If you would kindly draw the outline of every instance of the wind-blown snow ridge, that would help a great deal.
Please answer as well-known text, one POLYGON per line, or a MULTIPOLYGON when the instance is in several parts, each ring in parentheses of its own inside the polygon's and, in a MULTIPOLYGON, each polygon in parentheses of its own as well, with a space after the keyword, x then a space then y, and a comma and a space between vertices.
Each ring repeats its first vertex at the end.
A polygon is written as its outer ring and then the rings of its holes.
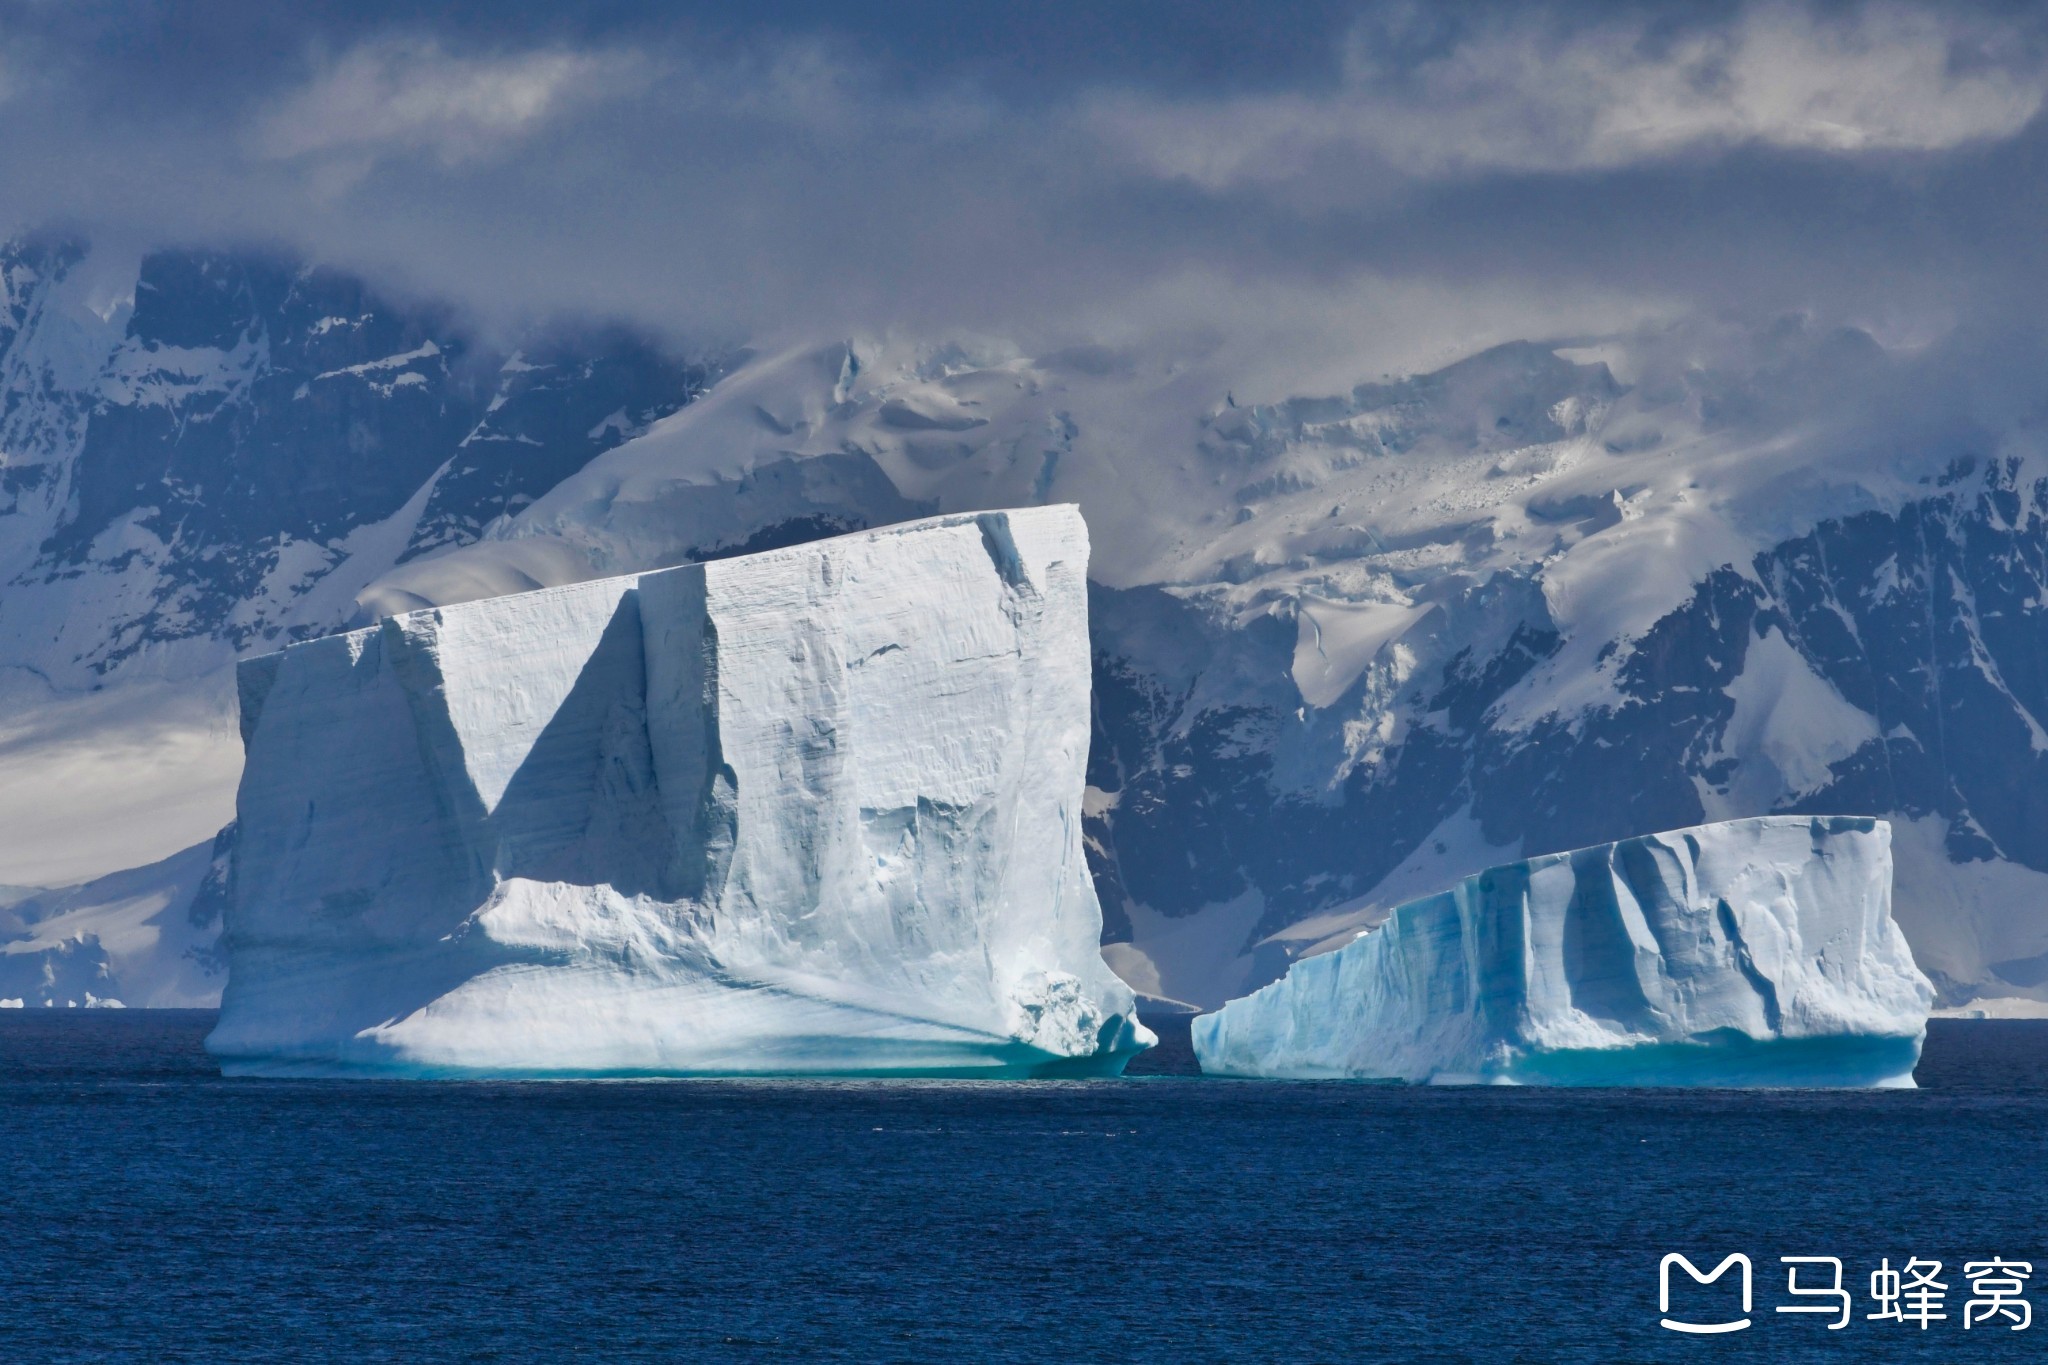
POLYGON ((1195 1021, 1192 1040, 1205 1073, 1246 1076, 1375 1078, 1446 1083, 1910 1086, 1933 994, 1890 915, 1890 827, 1871 818, 1814 816, 1748 819, 1638 838, 1490 869, 1445 892, 1397 907, 1384 926, 1337 950, 1297 962, 1282 979, 1195 1021))
POLYGON ((771 552, 403 615, 243 663, 240 675, 247 761, 226 936, 230 973, 211 1047, 228 1071, 420 1074, 1112 1074, 1151 1040, 1098 949, 1102 918, 1080 845, 1089 719, 1085 526, 1072 506, 938 518, 771 552))

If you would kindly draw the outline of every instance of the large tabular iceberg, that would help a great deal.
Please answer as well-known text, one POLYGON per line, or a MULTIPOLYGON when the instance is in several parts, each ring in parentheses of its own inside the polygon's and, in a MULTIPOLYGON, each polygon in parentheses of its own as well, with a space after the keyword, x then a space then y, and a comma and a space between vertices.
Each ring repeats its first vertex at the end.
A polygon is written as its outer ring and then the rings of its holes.
POLYGON ((226 936, 231 971, 210 1048, 230 1073, 365 1071, 392 1074, 1112 1074, 1151 1039, 1097 949, 1102 919, 1081 849, 1081 803, 1090 718, 1085 525, 1071 506, 932 519, 784 550, 409 614, 242 664, 242 720, 247 757, 226 936))
POLYGON ((1881 820, 1852 817, 1766 817, 1658 834, 1493 868, 1445 892, 1400 906, 1382 926, 1337 950, 1296 963, 1284 978, 1193 1022, 1193 1044, 1205 1073, 1246 1076, 1595 1085, 1910 1086, 1933 994, 1891 917, 1890 829, 1881 820))

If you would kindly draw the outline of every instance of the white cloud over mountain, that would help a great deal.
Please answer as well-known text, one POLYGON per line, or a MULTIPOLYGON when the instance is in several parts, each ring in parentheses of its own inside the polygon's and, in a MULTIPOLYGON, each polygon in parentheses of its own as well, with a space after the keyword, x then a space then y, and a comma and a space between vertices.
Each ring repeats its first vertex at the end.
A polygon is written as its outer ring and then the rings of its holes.
POLYGON ((497 152, 575 104, 622 97, 644 82, 643 63, 631 53, 543 48, 503 55, 461 56, 451 54, 432 38, 398 37, 369 40, 325 63, 309 83, 286 95, 260 119, 249 145, 257 157, 287 159, 327 153, 429 152, 450 164, 497 152))
MULTIPOLYGON (((1056 340, 1108 326, 1189 336, 1289 330, 1280 312, 1296 308, 1311 331, 1335 300, 1361 300, 1351 332, 1404 355, 1438 349, 1439 314, 1399 305, 1412 296, 1481 319, 1495 300, 1626 298, 1629 310, 1788 311, 1914 336, 2041 303, 2035 184, 2048 47, 2040 17, 2025 9, 1880 3, 1842 6, 1314 5, 1280 16, 1136 4, 1090 14, 991 7, 873 14, 770 5, 743 18, 712 4, 524 14, 519 23, 419 7, 161 10, 20 5, 0 9, 0 73, 15 72, 0 160, 0 220, 15 229, 62 221, 127 250, 180 241, 271 241, 461 302, 492 322, 563 312, 631 318, 685 338, 745 339, 787 328, 958 327, 1056 340)), ((1575 301, 1559 307, 1555 330, 1577 327, 1575 301)))
POLYGON ((1330 90, 1264 92, 1217 99, 1109 94, 1089 105, 1087 123, 1146 171, 1216 189, 1283 182, 1315 174, 1319 163, 1347 155, 1367 158, 1398 174, 1428 176, 1611 169, 1671 156, 1755 144, 1830 153, 1937 150, 2014 135, 2039 112, 2048 79, 2039 51, 2006 42, 1983 20, 1955 12, 1883 3, 1829 14, 1811 6, 1759 5, 1745 8, 1723 25, 1672 31, 1641 12, 1586 23, 1540 8, 1501 16, 1415 62, 1402 62, 1382 25, 1362 24, 1347 43, 1341 80, 1330 90))

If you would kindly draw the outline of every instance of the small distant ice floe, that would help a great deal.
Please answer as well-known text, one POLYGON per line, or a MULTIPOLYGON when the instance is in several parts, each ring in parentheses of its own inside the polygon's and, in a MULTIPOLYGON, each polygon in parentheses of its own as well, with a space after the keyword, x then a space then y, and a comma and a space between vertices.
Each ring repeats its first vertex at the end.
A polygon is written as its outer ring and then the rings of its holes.
MULTIPOLYGON (((119 999, 103 999, 86 993, 83 1003, 84 1008, 102 1010, 119 1010, 127 1008, 119 999)), ((0 1010, 20 1010, 32 1007, 24 997, 0 997, 0 1010)), ((80 1008, 80 1001, 75 999, 49 1000, 39 1002, 42 1008, 80 1008)))
POLYGON ((1281 980, 1193 1021, 1193 1045, 1205 1074, 1234 1076, 1565 1085, 1910 1087, 1934 994, 1891 915, 1890 827, 1877 818, 1780 816, 1724 822, 1531 859, 1478 873, 1447 891, 1401 905, 1381 927, 1334 951, 1297 962, 1281 980))

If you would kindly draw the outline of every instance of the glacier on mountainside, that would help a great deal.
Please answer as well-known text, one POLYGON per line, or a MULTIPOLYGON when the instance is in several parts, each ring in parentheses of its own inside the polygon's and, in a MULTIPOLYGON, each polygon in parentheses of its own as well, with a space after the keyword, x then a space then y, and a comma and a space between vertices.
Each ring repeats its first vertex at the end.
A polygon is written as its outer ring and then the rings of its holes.
POLYGON ((151 865, 112 874, 75 887, 45 889, 0 886, 0 1006, 213 1008, 225 973, 217 942, 223 912, 234 829, 231 825, 208 844, 196 845, 151 865))
POLYGON ((1333 951, 1296 962, 1284 978, 1193 1022, 1193 1044, 1204 1073, 1240 1076, 1592 1085, 1911 1086, 1933 994, 1891 916, 1890 827, 1872 817, 1756 817, 1647 836, 1497 867, 1396 909, 1384 925, 1333 951))
POLYGON ((410 1075, 753 1074, 1105 1074, 1152 1041, 1098 949, 1102 918, 1081 850, 1081 806, 1089 724, 1085 524, 1073 506, 936 518, 764 553, 408 614, 245 662, 240 670, 247 755, 225 937, 230 973, 210 1048, 230 1074, 347 1072, 410 1075))

